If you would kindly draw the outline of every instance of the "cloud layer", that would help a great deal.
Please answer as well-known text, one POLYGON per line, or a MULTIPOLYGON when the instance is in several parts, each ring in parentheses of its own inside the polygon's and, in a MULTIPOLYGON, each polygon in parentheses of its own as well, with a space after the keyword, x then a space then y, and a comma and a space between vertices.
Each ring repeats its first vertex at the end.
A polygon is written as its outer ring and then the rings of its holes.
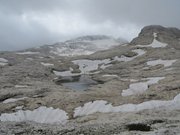
POLYGON ((45 44, 52 44, 55 42, 61 41, 83 35, 96 34, 102 34, 111 35, 117 37, 121 37, 130 40, 134 37, 139 33, 140 29, 146 25, 157 24, 166 26, 171 27, 176 27, 180 28, 180 18, 178 14, 180 13, 180 7, 179 9, 180 1, 178 0, 133 0, 79 0, 52 0, 54 1, 46 0, 0 0, 0 50, 14 50, 37 46, 45 44))

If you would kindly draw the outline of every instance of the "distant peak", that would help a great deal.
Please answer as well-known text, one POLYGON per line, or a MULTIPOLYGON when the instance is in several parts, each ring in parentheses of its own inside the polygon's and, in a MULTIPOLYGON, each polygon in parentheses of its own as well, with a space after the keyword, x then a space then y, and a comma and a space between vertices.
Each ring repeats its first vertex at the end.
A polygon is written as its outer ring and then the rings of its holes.
POLYGON ((113 37, 104 35, 88 35, 79 37, 69 40, 65 41, 67 42, 74 41, 91 41, 100 40, 111 39, 115 39, 113 37))
POLYGON ((131 42, 131 44, 147 44, 151 43, 154 38, 155 37, 162 41, 162 42, 166 42, 168 38, 169 40, 174 39, 180 38, 180 30, 176 28, 171 28, 165 27, 158 25, 148 25, 150 26, 145 26, 141 31, 138 36, 139 37, 134 38, 131 42), (155 34, 157 35, 154 35, 155 34))
POLYGON ((180 37, 180 30, 176 28, 172 27, 165 27, 158 25, 148 25, 150 26, 146 26, 141 30, 140 35, 142 34, 149 33, 153 34, 154 33, 167 34, 168 33, 174 36, 179 37, 180 37))

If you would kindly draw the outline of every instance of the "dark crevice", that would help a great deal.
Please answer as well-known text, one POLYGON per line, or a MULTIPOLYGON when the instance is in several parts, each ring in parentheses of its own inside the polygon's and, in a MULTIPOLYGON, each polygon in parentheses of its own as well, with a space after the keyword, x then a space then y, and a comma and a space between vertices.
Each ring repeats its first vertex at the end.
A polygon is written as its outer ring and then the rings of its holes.
POLYGON ((138 123, 132 123, 134 124, 130 124, 126 125, 126 128, 130 131, 150 131, 151 130, 151 126, 147 125, 148 124, 138 123))

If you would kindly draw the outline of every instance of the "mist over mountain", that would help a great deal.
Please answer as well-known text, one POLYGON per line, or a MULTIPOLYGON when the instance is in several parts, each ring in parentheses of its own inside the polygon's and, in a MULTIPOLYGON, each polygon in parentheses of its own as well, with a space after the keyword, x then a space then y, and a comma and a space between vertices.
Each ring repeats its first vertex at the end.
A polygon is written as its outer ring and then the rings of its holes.
POLYGON ((50 0, 0 0, 0 135, 180 135, 180 24, 179 9, 180 0, 50 0))
POLYGON ((29 1, 25 0, 1 0, 0 3, 0 48, 1 51, 10 50, 18 50, 25 49, 33 47, 41 46, 45 44, 52 44, 58 42, 63 42, 70 39, 81 36, 90 35, 108 35, 112 36, 116 38, 120 37, 130 42, 133 38, 137 36, 139 32, 144 26, 153 24, 157 24, 169 27, 173 26, 174 27, 180 28, 180 20, 179 16, 180 8, 179 9, 180 1, 178 0, 172 0, 174 1, 166 0, 140 0, 136 1, 128 0, 115 0, 111 1, 107 0, 77 0, 73 1, 67 0, 55 0, 51 1, 47 0, 33 0, 29 1))

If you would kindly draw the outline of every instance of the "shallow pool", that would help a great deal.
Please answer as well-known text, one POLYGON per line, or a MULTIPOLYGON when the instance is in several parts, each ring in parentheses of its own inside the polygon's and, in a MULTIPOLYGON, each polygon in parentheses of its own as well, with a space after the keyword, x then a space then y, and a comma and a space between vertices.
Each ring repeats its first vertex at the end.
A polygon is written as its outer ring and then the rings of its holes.
POLYGON ((64 77, 60 77, 57 84, 59 84, 65 86, 67 88, 74 90, 81 90, 79 91, 87 90, 90 86, 95 85, 98 83, 92 79, 91 78, 89 75, 80 75, 78 76, 74 76, 64 77))

